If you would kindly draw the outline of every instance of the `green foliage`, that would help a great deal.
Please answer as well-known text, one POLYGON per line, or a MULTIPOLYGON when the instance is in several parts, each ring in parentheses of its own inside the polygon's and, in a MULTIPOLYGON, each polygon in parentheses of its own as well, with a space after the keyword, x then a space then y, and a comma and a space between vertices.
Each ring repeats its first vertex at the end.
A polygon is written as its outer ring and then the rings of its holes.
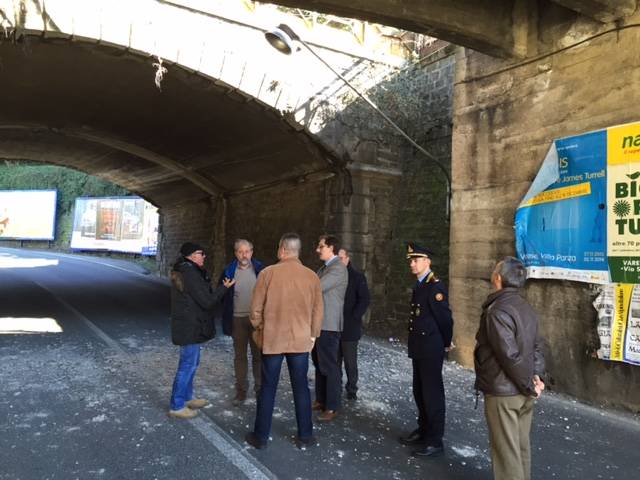
POLYGON ((57 204, 55 246, 59 248, 68 248, 71 238, 73 219, 73 212, 76 198, 84 196, 122 196, 131 195, 127 190, 117 185, 72 169, 50 165, 9 162, 5 161, 0 167, 0 190, 36 190, 57 189, 57 204))

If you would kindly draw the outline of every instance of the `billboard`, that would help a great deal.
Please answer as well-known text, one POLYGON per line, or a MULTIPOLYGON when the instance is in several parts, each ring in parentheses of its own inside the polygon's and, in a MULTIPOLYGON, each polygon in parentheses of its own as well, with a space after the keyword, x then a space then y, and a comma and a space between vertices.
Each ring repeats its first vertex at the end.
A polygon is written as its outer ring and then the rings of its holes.
POLYGON ((0 191, 0 239, 31 240, 53 240, 55 236, 55 225, 57 190, 15 190, 13 191, 0 191))
POLYGON ((74 215, 73 229, 70 248, 81 250, 101 250, 134 253, 145 255, 156 255, 157 250, 158 218, 157 208, 140 197, 81 197, 76 199, 74 215))
POLYGON ((517 209, 515 221, 517 253, 527 267, 531 278, 550 278, 604 284, 614 282, 635 284, 640 283, 640 178, 640 121, 554 141, 533 184, 517 209))

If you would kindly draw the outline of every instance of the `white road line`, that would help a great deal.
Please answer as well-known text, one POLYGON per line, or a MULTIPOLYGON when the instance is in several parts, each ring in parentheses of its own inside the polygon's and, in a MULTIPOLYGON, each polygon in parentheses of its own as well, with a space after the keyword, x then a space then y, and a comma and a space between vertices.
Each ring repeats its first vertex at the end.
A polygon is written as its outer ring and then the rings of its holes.
POLYGON ((208 421, 200 417, 197 417, 190 421, 193 426, 230 461, 250 479, 255 480, 275 480, 278 478, 269 470, 244 451, 241 446, 208 417, 208 421))
MULTIPOLYGON (((226 458, 250 480, 276 480, 277 478, 270 470, 244 451, 243 447, 221 429, 209 416, 207 421, 201 417, 189 420, 189 423, 197 430, 226 458)), ((33 282, 46 291, 62 305, 69 310, 85 324, 91 331, 111 348, 124 356, 129 357, 130 353, 125 350, 121 344, 107 334, 74 307, 39 282, 33 282)))

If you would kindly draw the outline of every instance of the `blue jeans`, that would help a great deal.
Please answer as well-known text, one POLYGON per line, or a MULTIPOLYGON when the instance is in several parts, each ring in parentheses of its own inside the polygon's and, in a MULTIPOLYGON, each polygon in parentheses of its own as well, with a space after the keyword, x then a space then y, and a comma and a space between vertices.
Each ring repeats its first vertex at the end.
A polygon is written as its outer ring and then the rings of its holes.
POLYGON ((180 357, 177 372, 174 380, 170 404, 171 410, 179 410, 185 407, 186 402, 190 401, 193 397, 193 382, 198 365, 200 361, 200 356, 201 344, 192 344, 186 345, 180 347, 180 357))
POLYGON ((313 427, 311 415, 311 400, 307 377, 309 353, 287 353, 285 354, 263 354, 261 368, 262 384, 257 404, 257 411, 254 429, 254 433, 261 442, 267 442, 271 430, 272 418, 276 394, 283 358, 286 358, 293 393, 298 433, 298 437, 303 440, 311 438, 313 433, 313 427))

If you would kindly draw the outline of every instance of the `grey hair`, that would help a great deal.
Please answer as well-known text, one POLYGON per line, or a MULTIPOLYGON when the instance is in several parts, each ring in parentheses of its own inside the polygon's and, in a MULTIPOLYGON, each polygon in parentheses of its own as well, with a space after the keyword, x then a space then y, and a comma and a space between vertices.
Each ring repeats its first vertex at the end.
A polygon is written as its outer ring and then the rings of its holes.
POLYGON ((279 247, 290 253, 295 255, 299 255, 301 248, 301 241, 300 236, 296 233, 285 233, 280 239, 279 243, 279 247))
POLYGON ((522 288, 525 284, 527 276, 526 269, 523 263, 515 257, 506 257, 498 263, 498 274, 500 275, 502 282, 502 287, 522 288))
POLYGON ((248 240, 240 238, 239 238, 235 240, 234 245, 234 251, 237 251, 240 246, 244 244, 245 245, 249 246, 250 249, 253 250, 253 244, 248 240))

